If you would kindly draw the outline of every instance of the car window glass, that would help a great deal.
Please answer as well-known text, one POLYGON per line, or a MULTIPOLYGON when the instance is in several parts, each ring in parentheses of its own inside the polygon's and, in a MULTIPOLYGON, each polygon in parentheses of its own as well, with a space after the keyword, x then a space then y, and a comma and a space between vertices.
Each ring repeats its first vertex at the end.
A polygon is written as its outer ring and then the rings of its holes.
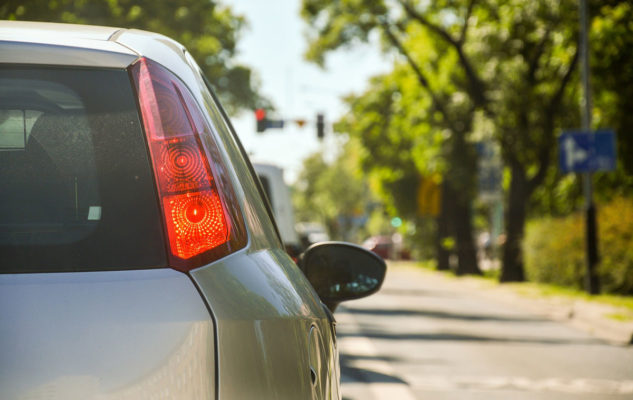
POLYGON ((0 223, 0 272, 34 272, 144 268, 164 264, 164 254, 158 214, 144 141, 128 76, 125 71, 19 68, 0 69, 0 223))

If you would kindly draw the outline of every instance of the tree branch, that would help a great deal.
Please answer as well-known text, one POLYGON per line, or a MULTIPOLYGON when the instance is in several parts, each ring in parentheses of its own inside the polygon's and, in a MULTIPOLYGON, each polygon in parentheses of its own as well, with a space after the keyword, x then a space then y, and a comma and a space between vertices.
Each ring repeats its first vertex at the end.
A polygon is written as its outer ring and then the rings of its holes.
POLYGON ((577 47, 571 60, 569 64, 568 68, 560 82, 560 84, 557 90, 553 96, 548 106, 548 108, 552 110, 556 110, 560 105, 566 87, 571 79, 573 73, 577 64, 578 59, 579 55, 579 51, 578 47, 577 47))
POLYGON ((535 52, 532 57, 529 61, 529 66, 527 76, 529 82, 534 82, 536 71, 538 67, 540 58, 543 55, 547 41, 549 40, 549 36, 551 31, 549 26, 548 26, 544 35, 542 39, 539 43, 535 52))
POLYGON ((461 30, 460 36, 458 40, 460 47, 464 44, 469 23, 470 16, 472 15, 472 11, 476 2, 476 0, 471 0, 468 6, 464 20, 464 23, 461 30))
POLYGON ((546 136, 546 142, 542 147, 539 156, 539 168, 537 172, 528 182, 528 187, 530 191, 538 186, 545 178, 549 167, 554 139, 554 117, 562 101, 563 95, 566 88, 570 81, 578 61, 579 51, 578 46, 574 54, 562 79, 559 86, 547 106, 546 111, 546 118, 544 122, 544 133, 546 136))
MULTIPOLYGON (((459 60, 466 75, 469 83, 468 92, 473 102, 478 106, 484 109, 488 109, 488 100, 485 94, 486 86, 476 73, 470 61, 463 50, 462 43, 455 39, 444 29, 428 20, 424 15, 420 13, 406 0, 398 0, 408 15, 415 20, 430 30, 455 49, 458 55, 459 60)), ((474 1, 470 3, 473 6, 474 1)))
POLYGON ((428 79, 425 76, 420 67, 415 61, 400 41, 392 31, 390 25, 385 21, 381 21, 380 24, 389 40, 399 51, 406 58, 408 63, 414 72, 420 83, 427 91, 431 97, 434 107, 443 114, 446 120, 450 121, 449 115, 443 103, 436 95, 432 89, 428 79))

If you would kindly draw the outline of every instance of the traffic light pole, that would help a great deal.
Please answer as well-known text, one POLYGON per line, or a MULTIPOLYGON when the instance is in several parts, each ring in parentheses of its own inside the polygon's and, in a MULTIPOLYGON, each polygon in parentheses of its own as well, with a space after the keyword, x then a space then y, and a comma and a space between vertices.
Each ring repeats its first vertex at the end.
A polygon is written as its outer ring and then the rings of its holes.
MULTIPOLYGON (((600 284, 597 272, 599 261, 596 214, 596 209, 593 200, 592 176, 590 171, 583 173, 583 182, 585 201, 586 223, 586 261, 585 288, 588 294, 600 294, 600 284)), ((582 107, 582 130, 586 132, 591 132, 592 106, 592 100, 589 81, 589 57, 588 34, 588 19, 587 0, 580 0, 580 40, 581 64, 581 74, 583 90, 582 107)))

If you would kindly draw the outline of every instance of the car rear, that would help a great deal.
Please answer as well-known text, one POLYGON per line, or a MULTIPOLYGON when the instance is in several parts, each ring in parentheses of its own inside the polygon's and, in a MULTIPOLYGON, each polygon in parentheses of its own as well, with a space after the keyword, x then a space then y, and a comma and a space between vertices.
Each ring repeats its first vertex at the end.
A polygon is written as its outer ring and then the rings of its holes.
POLYGON ((312 287, 285 252, 252 170, 240 145, 196 65, 181 45, 157 34, 112 28, 1 22, 0 31, 0 297, 0 399, 277 398, 339 398, 336 353, 328 319, 312 287))
MULTIPOLYGON (((27 38, 22 43, 7 39, 0 46, 0 167, 0 399, 60 399, 213 398, 215 394, 215 368, 214 325, 205 302, 188 276, 168 266, 170 258, 152 163, 138 109, 138 98, 127 66, 139 57, 123 47, 107 43, 105 49, 34 43, 27 38), (34 50, 31 59, 18 51, 34 50)), ((108 36, 111 32, 94 32, 92 36, 108 36)))

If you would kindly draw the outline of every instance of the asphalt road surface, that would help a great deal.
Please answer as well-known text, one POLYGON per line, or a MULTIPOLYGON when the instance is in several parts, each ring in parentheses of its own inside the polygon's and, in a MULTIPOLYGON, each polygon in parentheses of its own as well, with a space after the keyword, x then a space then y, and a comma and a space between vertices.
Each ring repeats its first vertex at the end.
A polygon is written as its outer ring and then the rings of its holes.
POLYGON ((383 289, 377 294, 368 298, 343 304, 336 312, 341 360, 342 395, 344 400, 478 399, 495 400, 549 399, 554 400, 581 399, 633 399, 633 347, 611 345, 563 323, 555 322, 519 309, 500 299, 494 299, 472 290, 462 290, 459 284, 416 269, 390 267, 383 289))

